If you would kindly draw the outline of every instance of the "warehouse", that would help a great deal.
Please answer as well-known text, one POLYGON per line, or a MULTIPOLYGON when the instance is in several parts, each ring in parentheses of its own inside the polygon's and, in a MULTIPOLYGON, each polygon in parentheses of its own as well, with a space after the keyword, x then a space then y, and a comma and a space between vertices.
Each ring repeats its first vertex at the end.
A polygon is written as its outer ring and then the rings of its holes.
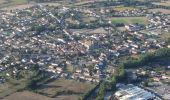
POLYGON ((129 84, 127 85, 122 85, 120 86, 118 91, 114 94, 115 99, 118 100, 151 100, 155 98, 155 95, 137 86, 131 85, 133 84, 129 84))

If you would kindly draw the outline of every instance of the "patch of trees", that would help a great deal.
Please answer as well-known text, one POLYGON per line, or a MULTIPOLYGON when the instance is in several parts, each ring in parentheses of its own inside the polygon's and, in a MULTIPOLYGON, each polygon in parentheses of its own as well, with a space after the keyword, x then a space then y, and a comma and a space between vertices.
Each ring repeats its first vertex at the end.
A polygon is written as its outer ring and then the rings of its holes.
POLYGON ((32 31, 36 31, 37 34, 41 34, 40 33, 47 30, 52 32, 53 31, 55 30, 55 26, 52 26, 43 25, 39 26, 35 26, 31 27, 30 31, 31 30, 32 31))
POLYGON ((100 83, 98 83, 94 88, 90 90, 85 94, 82 96, 81 100, 87 100, 92 94, 93 96, 93 94, 95 91, 100 85, 100 83))
POLYGON ((142 66, 155 61, 159 59, 166 58, 170 57, 170 49, 168 48, 161 48, 163 49, 159 49, 154 52, 152 52, 140 55, 141 56, 137 59, 131 59, 125 62, 123 65, 125 68, 132 68, 142 66))
POLYGON ((40 71, 38 68, 34 68, 32 69, 31 69, 33 73, 31 78, 28 80, 27 84, 26 84, 28 89, 32 90, 36 89, 39 85, 38 83, 42 81, 44 78, 45 80, 45 76, 44 72, 40 71))
POLYGON ((112 76, 110 81, 103 81, 100 85, 98 95, 97 94, 96 100, 104 100, 104 95, 105 97, 106 90, 112 90, 112 91, 116 90, 116 83, 119 82, 123 81, 125 73, 124 67, 122 66, 120 67, 118 67, 115 74, 112 76))
POLYGON ((106 91, 106 83, 104 82, 100 84, 98 95, 96 98, 96 100, 104 100, 104 96, 106 91))

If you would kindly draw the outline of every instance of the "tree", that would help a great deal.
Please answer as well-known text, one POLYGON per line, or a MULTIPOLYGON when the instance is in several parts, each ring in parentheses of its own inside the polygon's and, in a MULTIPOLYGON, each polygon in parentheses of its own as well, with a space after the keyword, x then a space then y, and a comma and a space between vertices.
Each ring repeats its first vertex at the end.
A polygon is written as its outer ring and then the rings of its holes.
POLYGON ((103 100, 104 98, 105 93, 106 91, 106 87, 105 82, 102 82, 100 85, 98 95, 96 98, 96 100, 103 100))

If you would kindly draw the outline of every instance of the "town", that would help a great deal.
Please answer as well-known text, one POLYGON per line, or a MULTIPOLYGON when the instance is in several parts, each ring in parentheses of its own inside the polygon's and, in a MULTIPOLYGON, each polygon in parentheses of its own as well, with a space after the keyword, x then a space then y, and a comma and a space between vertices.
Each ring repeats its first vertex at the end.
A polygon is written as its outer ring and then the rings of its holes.
POLYGON ((157 0, 160 2, 146 1, 131 1, 131 6, 128 2, 128 0, 117 0, 109 1, 101 0, 93 1, 65 0, 58 2, 54 0, 55 4, 37 3, 31 3, 31 6, 20 8, 11 9, 5 8, 0 10, 0 91, 0 98, 3 100, 13 100, 8 98, 9 95, 22 91, 30 91, 34 93, 48 97, 48 100, 55 100, 53 98, 60 100, 113 100, 170 100, 170 64, 169 60, 170 54, 170 6, 158 5, 161 2, 165 2, 170 3, 168 0, 157 0), (73 7, 72 2, 76 2, 73 7), (155 9, 162 9, 160 10, 153 10, 155 9), (164 9, 169 11, 162 11, 164 9), (66 95, 67 96, 59 98, 60 97, 66 95))

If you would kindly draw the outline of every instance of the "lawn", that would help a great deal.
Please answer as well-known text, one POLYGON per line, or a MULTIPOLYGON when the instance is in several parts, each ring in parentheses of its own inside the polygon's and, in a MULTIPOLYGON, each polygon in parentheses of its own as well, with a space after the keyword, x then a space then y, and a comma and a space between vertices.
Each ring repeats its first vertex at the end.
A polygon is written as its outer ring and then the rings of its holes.
POLYGON ((148 23, 146 18, 144 17, 114 17, 112 18, 111 19, 112 23, 117 23, 130 24, 138 23, 141 24, 147 24, 148 23))

